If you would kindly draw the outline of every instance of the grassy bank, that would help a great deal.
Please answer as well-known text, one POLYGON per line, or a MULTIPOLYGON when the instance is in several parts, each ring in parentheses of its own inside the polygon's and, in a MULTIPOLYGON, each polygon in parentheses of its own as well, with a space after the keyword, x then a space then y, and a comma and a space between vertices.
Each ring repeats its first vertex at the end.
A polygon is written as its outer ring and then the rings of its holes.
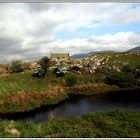
POLYGON ((11 112, 15 112, 26 111, 34 109, 36 107, 40 107, 41 105, 48 104, 55 104, 62 100, 66 99, 67 98, 67 94, 65 92, 63 88, 59 83, 60 83, 60 79, 57 79, 51 76, 48 80, 48 78, 39 78, 39 79, 31 77, 31 72, 29 71, 27 71, 23 73, 8 74, 8 76, 2 77, 0 77, 0 112, 2 113, 11 112))
POLYGON ((78 94, 87 95, 99 94, 103 93, 108 92, 119 90, 120 90, 120 88, 114 85, 110 86, 112 85, 108 85, 103 83, 94 83, 96 84, 90 83, 86 83, 88 84, 78 84, 71 87, 68 87, 66 88, 68 93, 78 94))
POLYGON ((1 75, 0 80, 0 113, 5 113, 20 112, 32 110, 41 106, 42 105, 49 105, 56 104, 68 98, 68 93, 86 94, 87 95, 91 94, 95 94, 114 90, 119 89, 115 86, 111 86, 101 83, 93 83, 89 81, 94 78, 90 77, 87 77, 83 75, 77 75, 79 76, 78 81, 76 85, 70 87, 66 86, 65 80, 64 77, 60 78, 55 77, 53 74, 49 73, 49 76, 46 78, 35 78, 31 77, 31 71, 27 71, 23 73, 16 73, 4 75, 1 75))
POLYGON ((104 137, 109 138, 113 137, 120 138, 132 137, 137 138, 135 137, 140 137, 140 122, 139 120, 140 116, 140 112, 130 112, 124 111, 117 110, 113 111, 98 113, 89 113, 83 116, 79 117, 68 117, 62 118, 52 119, 47 122, 43 123, 34 123, 30 122, 28 123, 23 123, 15 121, 0 121, 0 137, 104 137))

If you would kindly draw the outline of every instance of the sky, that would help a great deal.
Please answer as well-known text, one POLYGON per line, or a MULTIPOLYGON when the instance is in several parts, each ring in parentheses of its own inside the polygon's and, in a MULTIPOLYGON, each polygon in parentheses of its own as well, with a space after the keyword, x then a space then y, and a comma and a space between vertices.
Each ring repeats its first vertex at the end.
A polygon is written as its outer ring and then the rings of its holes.
POLYGON ((76 3, 22 3, 0 3, 0 63, 6 63, 11 61, 15 59, 21 59, 26 61, 30 61, 37 60, 45 56, 50 56, 50 53, 63 53, 67 52, 71 55, 81 53, 86 53, 92 51, 110 50, 117 51, 125 51, 132 48, 140 45, 140 3, 76 3))

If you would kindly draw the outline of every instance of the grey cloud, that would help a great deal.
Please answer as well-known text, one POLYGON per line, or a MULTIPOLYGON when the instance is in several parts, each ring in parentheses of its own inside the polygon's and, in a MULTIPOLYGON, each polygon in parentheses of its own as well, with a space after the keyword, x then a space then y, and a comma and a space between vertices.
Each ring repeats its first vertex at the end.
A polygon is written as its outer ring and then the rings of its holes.
POLYGON ((28 7, 31 12, 35 12, 35 13, 43 11, 47 11, 51 9, 52 10, 59 11, 63 9, 65 8, 63 7, 70 5, 70 4, 55 3, 30 3, 29 2, 28 7))
MULTIPOLYGON (((66 40, 57 38, 56 34, 59 30, 59 32, 65 31, 74 33, 76 29, 82 27, 87 28, 85 27, 95 28, 100 25, 105 27, 109 23, 114 21, 114 17, 119 21, 122 17, 120 15, 121 12, 125 12, 128 17, 131 16, 131 9, 128 14, 127 10, 131 4, 56 4, 28 3, 22 4, 0 4, 0 33, 0 62, 8 62, 17 57, 26 60, 35 60, 39 59, 43 56, 48 55, 49 57, 50 52, 70 52, 71 54, 78 53, 87 52, 95 50, 110 49, 118 50, 120 49, 125 50, 134 46, 140 44, 139 37, 140 37, 138 33, 119 33, 114 35, 110 35, 92 36, 88 38, 80 39, 78 37, 74 39, 68 39, 66 40)), ((122 24, 125 23, 122 19, 122 24)))
POLYGON ((17 53, 15 52, 21 49, 21 48, 18 47, 21 45, 20 39, 19 41, 17 38, 17 40, 13 38, 1 37, 0 38, 0 53, 6 53, 7 54, 11 52, 13 53, 17 53))
POLYGON ((29 3, 28 6, 30 11, 33 12, 38 12, 44 10, 48 10, 50 8, 50 4, 42 3, 29 3))

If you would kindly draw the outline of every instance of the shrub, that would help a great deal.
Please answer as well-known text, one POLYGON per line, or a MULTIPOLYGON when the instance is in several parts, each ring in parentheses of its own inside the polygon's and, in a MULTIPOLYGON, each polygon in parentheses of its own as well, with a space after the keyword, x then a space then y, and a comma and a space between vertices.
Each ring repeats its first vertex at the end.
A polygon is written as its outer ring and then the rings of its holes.
POLYGON ((134 75, 134 76, 136 79, 140 78, 140 69, 136 69, 134 75))
POLYGON ((42 58, 39 63, 42 68, 44 72, 43 77, 45 77, 47 73, 49 66, 49 58, 46 56, 42 58))
POLYGON ((135 70, 135 68, 129 65, 124 65, 122 69, 123 72, 128 72, 133 73, 135 70))
POLYGON ((43 57, 39 62, 39 64, 35 63, 31 66, 31 68, 33 72, 32 76, 35 77, 39 77, 37 78, 41 77, 45 77, 47 73, 47 71, 49 67, 49 58, 47 57, 43 57))
POLYGON ((61 77, 65 76, 65 74, 60 68, 56 67, 53 71, 53 75, 54 73, 56 77, 61 77))
POLYGON ((76 66, 71 67, 71 70, 74 71, 79 71, 80 69, 80 67, 76 66))
POLYGON ((109 84, 113 85, 113 84, 117 85, 121 87, 125 87, 125 86, 129 85, 129 86, 134 84, 134 79, 133 74, 124 72, 113 72, 109 74, 106 78, 106 80, 105 80, 107 84, 109 84))
POLYGON ((37 66, 36 64, 32 70, 33 72, 32 76, 35 77, 39 77, 37 78, 41 77, 44 77, 45 75, 44 71, 40 65, 38 63, 37 66))
POLYGON ((12 62, 9 66, 9 71, 10 73, 14 73, 15 71, 15 73, 22 72, 24 69, 24 64, 22 60, 16 60, 12 61, 12 62))
POLYGON ((59 70, 56 72, 56 77, 61 77, 65 76, 65 73, 63 71, 59 70))
POLYGON ((60 68, 54 68, 52 72, 54 74, 56 74, 59 69, 60 68))
POLYGON ((66 81, 67 86, 72 86, 76 84, 78 79, 77 78, 74 74, 71 74, 67 75, 65 79, 66 81))

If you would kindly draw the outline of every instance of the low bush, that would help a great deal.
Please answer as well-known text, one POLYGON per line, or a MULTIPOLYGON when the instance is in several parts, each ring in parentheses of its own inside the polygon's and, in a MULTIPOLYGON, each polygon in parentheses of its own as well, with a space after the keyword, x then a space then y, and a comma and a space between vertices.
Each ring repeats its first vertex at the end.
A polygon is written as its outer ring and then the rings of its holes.
POLYGON ((39 77, 37 78, 41 77, 44 77, 45 75, 45 73, 41 66, 38 64, 31 70, 33 71, 32 76, 35 77, 39 77))
POLYGON ((124 65, 122 69, 123 73, 124 72, 134 73, 135 69, 133 66, 128 65, 124 65))
POLYGON ((57 66, 53 71, 52 73, 57 77, 64 77, 65 75, 65 73, 63 72, 64 71, 59 68, 57 66))
POLYGON ((119 86, 122 87, 133 86, 134 84, 134 77, 132 73, 120 72, 113 72, 111 73, 106 77, 105 82, 108 84, 114 85, 114 84, 119 86))
POLYGON ((47 73, 49 66, 49 61, 50 61, 48 57, 46 56, 42 58, 39 62, 39 63, 42 68, 44 72, 45 73, 41 76, 45 77, 47 74, 47 73))
POLYGON ((12 62, 9 66, 9 72, 11 73, 15 73, 22 72, 24 69, 24 64, 22 60, 16 60, 12 61, 12 62))
POLYGON ((73 74, 68 74, 68 76, 67 74, 65 79, 66 81, 66 85, 68 86, 72 86, 76 84, 78 79, 77 80, 77 76, 73 74))
POLYGON ((73 66, 73 68, 72 66, 70 70, 75 71, 79 71, 80 69, 81 68, 77 66, 73 66))

